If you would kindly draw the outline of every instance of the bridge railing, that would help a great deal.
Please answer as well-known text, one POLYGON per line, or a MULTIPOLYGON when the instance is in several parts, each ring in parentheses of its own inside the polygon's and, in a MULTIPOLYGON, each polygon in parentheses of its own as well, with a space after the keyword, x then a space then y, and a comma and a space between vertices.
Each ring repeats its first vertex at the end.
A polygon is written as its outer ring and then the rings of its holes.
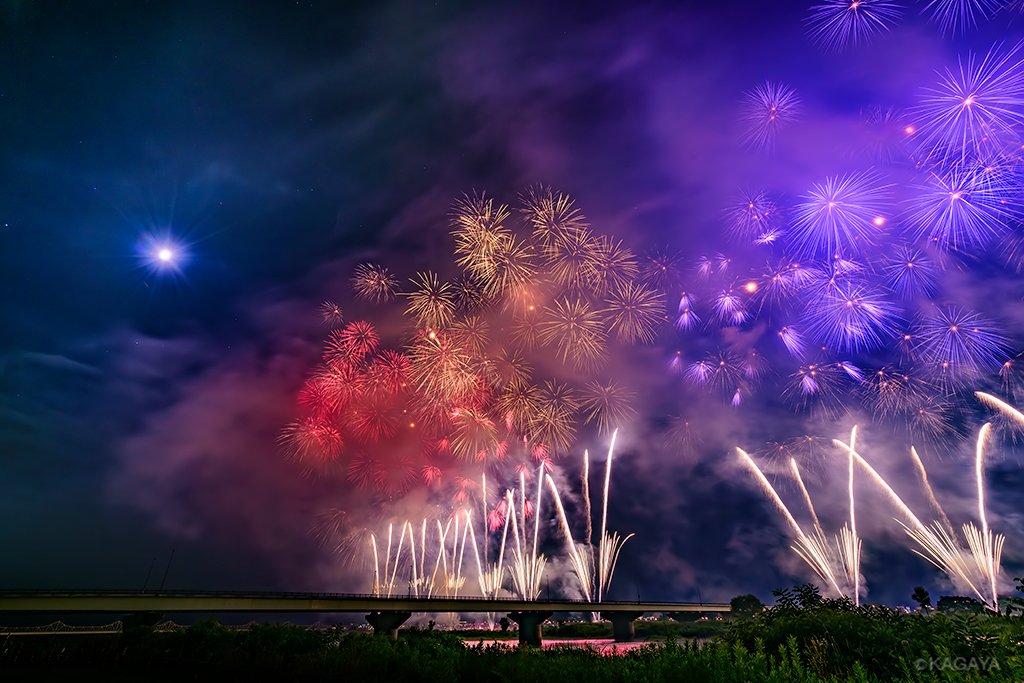
MULTIPOLYGON (((447 596, 443 595, 424 596, 411 593, 383 596, 371 593, 248 591, 202 590, 96 589, 92 590, 78 589, 0 589, 0 597, 28 596, 77 597, 102 596, 174 597, 214 597, 329 600, 364 599, 388 599, 420 601, 455 600, 490 602, 527 602, 539 604, 573 604, 585 607, 589 605, 636 605, 642 601, 603 600, 599 603, 571 598, 549 598, 526 601, 516 598, 491 598, 486 596, 472 595, 447 596)), ((687 606, 697 606, 717 604, 712 602, 683 602, 667 600, 647 599, 642 603, 687 606)))

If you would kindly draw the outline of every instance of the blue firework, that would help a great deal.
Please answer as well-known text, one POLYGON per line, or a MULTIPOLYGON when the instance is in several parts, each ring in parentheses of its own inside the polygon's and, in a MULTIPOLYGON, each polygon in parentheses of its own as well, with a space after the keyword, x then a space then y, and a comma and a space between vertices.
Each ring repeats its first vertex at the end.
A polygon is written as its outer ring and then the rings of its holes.
POLYGON ((944 34, 961 34, 972 28, 976 27, 978 21, 987 19, 994 15, 1005 4, 1005 0, 929 0, 922 11, 928 14, 931 20, 939 25, 944 34))
POLYGON ((838 281, 829 290, 808 303, 805 316, 805 326, 809 334, 830 348, 842 351, 855 351, 879 347, 893 337, 900 321, 899 308, 891 302, 886 293, 877 288, 855 281, 838 281))
POLYGON ((913 187, 914 195, 906 202, 906 217, 915 237, 927 240, 943 250, 964 250, 984 245, 1007 230, 1009 221, 1020 216, 1019 190, 1015 183, 1009 183, 995 177, 979 163, 956 164, 944 173, 931 172, 924 181, 913 187))
POLYGON ((805 21, 810 37, 816 42, 828 49, 835 50, 865 42, 871 38, 892 28, 901 15, 901 7, 896 3, 889 0, 822 0, 810 8, 809 14, 805 21))
POLYGON ((795 221, 789 234, 793 246, 801 255, 832 256, 838 253, 857 253, 861 248, 876 243, 888 214, 890 191, 875 172, 867 171, 859 173, 828 177, 822 184, 815 184, 796 209, 795 221))
POLYGON ((744 192, 726 212, 727 225, 731 233, 738 241, 759 243, 778 230, 779 212, 776 205, 764 191, 744 192))
POLYGON ((934 374, 937 380, 947 385, 955 385, 973 380, 986 370, 997 370, 1010 352, 1009 340, 995 322, 965 308, 953 306, 945 306, 937 309, 934 313, 923 318, 918 324, 916 350, 922 363, 934 374))
POLYGON ((792 88, 786 85, 770 81, 766 81, 743 94, 741 117, 746 127, 743 140, 749 145, 760 150, 769 151, 773 149, 779 131, 792 123, 798 118, 801 106, 801 101, 792 88))
POLYGON ((912 112, 916 121, 914 139, 922 156, 930 161, 943 165, 956 161, 988 158, 993 152, 1001 153, 1005 147, 1018 139, 1024 117, 1024 44, 1019 43, 1007 50, 999 44, 982 57, 971 53, 959 61, 957 69, 946 69, 936 86, 926 89, 920 103, 912 112))
POLYGON ((911 246, 900 246, 895 252, 882 266, 882 271, 885 277, 887 286, 903 299, 913 299, 933 296, 937 290, 938 282, 938 268, 933 260, 923 251, 911 246))

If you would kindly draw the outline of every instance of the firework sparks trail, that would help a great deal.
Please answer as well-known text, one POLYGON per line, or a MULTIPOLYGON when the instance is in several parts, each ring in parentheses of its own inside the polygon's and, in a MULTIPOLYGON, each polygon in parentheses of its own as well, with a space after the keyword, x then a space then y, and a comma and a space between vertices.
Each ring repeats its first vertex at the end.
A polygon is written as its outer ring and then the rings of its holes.
POLYGON ((812 518, 816 534, 823 535, 821 524, 816 512, 813 502, 807 489, 795 458, 790 458, 789 463, 791 471, 812 518))
POLYGON ((977 558, 978 550, 982 551, 988 570, 993 608, 998 612, 997 571, 1001 547, 997 550, 993 544, 994 540, 989 528, 985 503, 984 478, 984 461, 985 447, 991 427, 991 423, 985 423, 979 432, 976 446, 975 471, 978 505, 978 513, 981 526, 980 538, 974 534, 969 534, 968 538, 973 553, 977 558))
POLYGON ((743 462, 754 475, 758 482, 787 521, 797 537, 796 543, 791 549, 814 571, 816 575, 840 596, 848 594, 838 584, 835 568, 836 563, 823 537, 819 535, 809 536, 796 520, 782 499, 753 459, 746 451, 737 447, 737 452, 743 462))
POLYGON ((590 498, 589 477, 589 466, 590 464, 589 451, 585 448, 583 458, 583 467, 581 477, 582 498, 584 506, 584 512, 586 528, 585 537, 585 544, 592 545, 592 515, 590 498))
POLYGON ((955 535, 950 533, 941 521, 927 526, 920 520, 886 481, 855 449, 839 440, 833 440, 834 444, 848 453, 869 475, 896 506, 910 524, 899 522, 909 536, 919 546, 913 551, 946 574, 954 584, 968 589, 984 604, 994 610, 998 610, 998 594, 997 590, 1004 536, 994 534, 988 529, 984 506, 983 475, 984 447, 989 429, 987 423, 980 432, 976 448, 975 470, 979 500, 978 508, 983 528, 979 530, 973 523, 964 524, 962 529, 967 546, 966 550, 955 535), (978 586, 985 586, 989 591, 983 590, 978 586))
POLYGON ((581 548, 574 541, 557 488, 550 474, 546 474, 545 478, 552 495, 554 501, 559 523, 563 533, 570 564, 576 574, 579 587, 587 603, 592 601, 590 589, 591 579, 589 563, 584 562, 580 552, 581 548))
POLYGON ((854 586, 854 603, 859 606, 860 586, 860 552, 861 542, 857 534, 855 507, 854 474, 854 457, 857 429, 857 425, 851 429, 850 440, 850 454, 848 460, 848 488, 850 523, 849 535, 843 533, 844 541, 842 547, 846 549, 845 557, 848 559, 847 566, 848 577, 852 578, 854 586))
POLYGON ((1024 414, 1009 404, 994 396, 985 392, 975 392, 975 396, 984 404, 1002 413, 1014 421, 1019 425, 1024 427, 1024 414))
POLYGON ((939 516, 944 528, 948 531, 950 536, 955 536, 955 532, 947 514, 939 502, 930 483, 926 469, 915 447, 911 445, 910 454, 916 470, 920 478, 927 497, 933 509, 939 516))

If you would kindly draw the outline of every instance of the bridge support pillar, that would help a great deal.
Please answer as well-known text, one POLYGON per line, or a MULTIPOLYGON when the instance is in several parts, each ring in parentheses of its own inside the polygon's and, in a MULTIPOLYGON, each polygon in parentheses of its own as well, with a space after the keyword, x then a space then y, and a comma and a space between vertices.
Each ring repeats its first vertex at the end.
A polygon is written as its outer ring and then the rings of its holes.
POLYGON ((155 612, 136 612, 122 616, 122 632, 140 631, 152 631, 155 626, 164 618, 163 614, 155 612))
POLYGON ((519 641, 520 645, 528 645, 538 647, 542 646, 542 623, 550 617, 553 613, 549 611, 518 611, 509 613, 508 617, 518 625, 519 641))
POLYGON ((601 617, 611 622, 613 630, 613 637, 616 642, 629 642, 635 639, 635 632, 634 621, 644 614, 640 611, 632 612, 617 612, 602 612, 601 617))
POLYGON ((399 611, 380 611, 367 614, 365 618, 372 627, 375 634, 382 635, 389 635, 392 640, 397 640, 399 627, 407 621, 411 617, 411 612, 399 611))

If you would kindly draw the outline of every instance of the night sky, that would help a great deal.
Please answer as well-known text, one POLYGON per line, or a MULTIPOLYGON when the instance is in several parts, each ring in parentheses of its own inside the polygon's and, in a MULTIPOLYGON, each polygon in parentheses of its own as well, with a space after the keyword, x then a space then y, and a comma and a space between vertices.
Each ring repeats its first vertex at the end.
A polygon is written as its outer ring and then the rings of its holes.
MULTIPOLYGON (((0 588, 137 588, 158 583, 173 551, 168 588, 368 591, 364 542, 344 558, 318 542, 313 531, 326 508, 346 509, 353 530, 380 530, 389 519, 452 508, 445 494, 420 483, 402 497, 358 489, 339 471, 320 475, 283 455, 277 436, 300 412, 295 396, 317 364, 327 331, 319 317, 321 300, 337 301, 351 318, 372 320, 396 349, 402 303, 381 307, 356 300, 349 279, 360 262, 384 263, 405 286, 416 272, 428 269, 455 278, 449 220, 453 199, 479 191, 514 205, 523 189, 544 184, 571 195, 597 232, 613 235, 641 257, 658 249, 678 253, 681 279, 693 280, 701 255, 727 253, 739 273, 755 272, 783 252, 730 240, 725 211, 749 188, 766 189, 788 213, 825 177, 871 170, 895 189, 886 220, 901 225, 902 191, 922 172, 902 127, 916 123, 923 91, 969 54, 1012 49, 1024 36, 1024 15, 1008 8, 964 31, 943 31, 919 3, 907 3, 894 27, 858 45, 829 50, 808 38, 806 2, 680 2, 657 3, 298 3, 4 2, 0 13, 0 461, 0 588), (791 87, 801 99, 798 114, 767 150, 744 143, 743 96, 767 80, 791 87), (897 135, 872 125, 878 112, 891 112, 897 135), (163 244, 175 251, 169 266, 152 258, 163 244)), ((813 576, 789 550, 789 530, 735 454, 810 433, 827 441, 861 424, 863 452, 918 509, 927 509, 906 453, 915 435, 880 425, 858 402, 828 416, 779 397, 800 362, 769 345, 773 320, 686 334, 666 324, 653 344, 616 348, 604 369, 632 385, 639 417, 621 429, 609 516, 613 529, 638 533, 624 548, 611 596, 712 600, 806 582, 813 576), (762 349, 773 375, 740 407, 669 370, 676 350, 691 364, 710 348, 762 349), (665 435, 672 418, 684 414, 698 432, 685 447, 665 435)), ((1024 350, 1024 284, 1002 245, 1022 230, 1015 213, 991 242, 944 260, 935 304, 966 307, 999 324, 1006 359, 1024 350)), ((868 599, 903 604, 917 583, 939 595, 952 590, 935 569, 911 553, 885 499, 863 478, 858 482, 868 599)), ((948 434, 932 435, 922 447, 934 483, 956 523, 972 519, 974 434, 990 414, 962 387, 948 434)), ((1004 574, 1017 577, 1023 568, 1020 439, 1001 425, 989 469, 991 526, 1007 536, 1004 574)), ((845 520, 845 460, 823 447, 812 488, 830 534, 845 520)), ((607 438, 582 425, 575 446, 555 463, 557 480, 578 491, 579 455, 586 446, 603 462, 607 438)), ((896 322, 889 338, 855 354, 862 369, 895 363, 896 322)), ((994 370, 980 373, 973 384, 1022 405, 994 370)), ((1022 164, 1014 157, 1003 189, 1019 207, 1022 164)), ((871 247, 879 264, 897 249, 887 238, 871 247)), ((799 501, 780 470, 773 479, 797 510, 799 501)), ((1024 74, 1010 103, 1024 116, 1024 74)), ((553 526, 544 547, 554 556, 563 546, 553 526)), ((565 581, 566 568, 555 565, 551 582, 565 581)), ((577 523, 579 503, 567 493, 577 523)))

